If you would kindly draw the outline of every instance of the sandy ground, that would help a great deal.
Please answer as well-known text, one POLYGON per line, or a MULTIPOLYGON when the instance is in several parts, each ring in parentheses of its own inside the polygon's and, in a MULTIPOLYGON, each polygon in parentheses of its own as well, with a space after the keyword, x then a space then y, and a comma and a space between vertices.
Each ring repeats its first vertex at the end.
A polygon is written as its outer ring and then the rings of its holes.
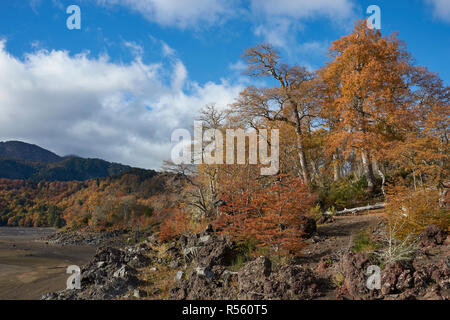
POLYGON ((80 246, 68 246, 50 245, 38 239, 57 231, 55 229, 47 228, 12 228, 0 227, 0 299, 39 299, 41 295, 47 292, 56 291, 64 289, 66 285, 66 281, 69 276, 66 272, 67 265, 82 265, 88 262, 95 252, 96 247, 80 246))

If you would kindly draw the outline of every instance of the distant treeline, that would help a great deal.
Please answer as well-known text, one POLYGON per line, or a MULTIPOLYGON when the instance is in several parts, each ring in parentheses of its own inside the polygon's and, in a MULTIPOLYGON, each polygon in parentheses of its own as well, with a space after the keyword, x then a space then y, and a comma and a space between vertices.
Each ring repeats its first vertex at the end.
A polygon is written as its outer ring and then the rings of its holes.
POLYGON ((94 227, 142 226, 156 223, 170 212, 173 201, 168 201, 168 197, 173 197, 172 193, 167 189, 182 185, 183 178, 178 175, 158 173, 151 170, 132 169, 128 172, 113 176, 82 181, 45 181, 37 182, 21 180, 0 179, 0 226, 51 227, 62 227, 66 225, 73 227, 89 226, 94 227))

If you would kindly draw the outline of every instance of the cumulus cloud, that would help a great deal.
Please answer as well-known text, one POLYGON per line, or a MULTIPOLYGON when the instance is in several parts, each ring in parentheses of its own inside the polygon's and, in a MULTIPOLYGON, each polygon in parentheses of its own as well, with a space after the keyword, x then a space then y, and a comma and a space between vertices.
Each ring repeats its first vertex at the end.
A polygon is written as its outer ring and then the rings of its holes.
POLYGON ((450 1, 448 0, 426 0, 426 2, 433 6, 434 16, 439 19, 448 22, 450 22, 450 1))
MULTIPOLYGON (((256 35, 261 37, 266 41, 278 47, 285 49, 288 53, 293 55, 303 51, 306 48, 297 46, 296 36, 304 27, 304 21, 310 19, 325 18, 338 24, 353 25, 351 22, 354 17, 354 5, 353 0, 267 0, 263 1, 255 0, 251 0, 251 10, 255 26, 254 31, 256 35)), ((316 47, 317 51, 323 51, 321 47, 316 47)))
MULTIPOLYGON (((353 25, 355 0, 255 0, 127 0, 97 0, 98 4, 108 7, 119 5, 129 8, 141 14, 149 20, 163 26, 168 26, 180 28, 193 28, 199 30, 212 25, 218 25, 230 19, 238 18, 242 21, 250 22, 254 33, 263 40, 285 50, 290 55, 298 54, 303 48, 297 48, 297 33, 304 28, 304 22, 309 19, 326 18, 338 25, 344 25, 351 28, 353 25)), ((166 52, 171 55, 170 46, 166 52)))
POLYGON ((298 19, 312 18, 318 16, 326 16, 335 19, 340 19, 348 17, 352 13, 353 7, 352 1, 348 0, 317 0, 313 1, 307 0, 267 0, 263 1, 257 0, 251 0, 251 5, 253 13, 261 13, 265 15, 273 17, 282 16, 298 19))
POLYGON ((210 25, 218 23, 225 20, 231 13, 231 9, 234 1, 230 0, 144 0, 97 0, 97 3, 107 6, 118 5, 122 5, 140 13, 149 20, 164 26, 173 26, 181 28, 196 28, 200 25, 210 25))
POLYGON ((242 88, 239 84, 230 83, 225 80, 200 84, 190 81, 186 67, 180 60, 172 58, 169 70, 162 63, 146 64, 139 58, 128 64, 115 64, 107 56, 91 57, 86 53, 71 56, 68 51, 42 50, 27 54, 21 60, 7 52, 5 41, 0 41, 0 113, 0 140, 16 139, 37 144, 54 151, 61 155, 76 154, 85 157, 99 157, 108 160, 145 168, 159 168, 163 159, 169 159, 171 147, 170 139, 172 131, 177 128, 191 128, 197 110, 209 103, 216 103, 221 108, 232 102, 242 88))
POLYGON ((351 17, 354 9, 354 0, 263 0, 155 0, 96 0, 98 4, 108 7, 119 5, 138 12, 151 21, 163 26, 170 26, 184 29, 189 28, 200 29, 214 25, 220 24, 230 19, 238 17, 245 20, 250 19, 254 26, 255 33, 276 45, 285 46, 287 42, 286 35, 293 31, 297 31, 302 25, 302 20, 323 17, 341 22, 351 17))

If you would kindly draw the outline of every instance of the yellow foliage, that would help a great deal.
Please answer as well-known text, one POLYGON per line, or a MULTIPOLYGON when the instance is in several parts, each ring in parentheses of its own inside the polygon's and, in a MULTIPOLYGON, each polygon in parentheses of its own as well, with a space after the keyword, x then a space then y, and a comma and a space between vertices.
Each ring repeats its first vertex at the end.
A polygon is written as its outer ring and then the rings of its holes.
POLYGON ((403 239, 408 235, 415 236, 419 235, 429 224, 437 224, 443 231, 448 231, 450 226, 450 212, 448 207, 441 204, 439 200, 441 196, 439 190, 433 189, 425 189, 411 190, 403 186, 397 186, 390 189, 386 198, 386 214, 389 225, 393 225, 400 226, 398 236, 403 239))

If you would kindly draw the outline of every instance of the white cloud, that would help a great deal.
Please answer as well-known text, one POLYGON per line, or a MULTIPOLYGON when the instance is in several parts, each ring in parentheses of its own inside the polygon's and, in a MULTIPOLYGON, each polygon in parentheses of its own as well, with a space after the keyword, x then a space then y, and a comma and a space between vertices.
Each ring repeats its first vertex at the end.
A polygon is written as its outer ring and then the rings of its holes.
POLYGON ((191 128, 197 110, 209 103, 216 103, 221 108, 232 102, 242 88, 241 84, 233 84, 223 80, 217 84, 212 82, 202 85, 189 80, 187 70, 182 62, 172 57, 169 71, 163 63, 145 64, 139 58, 128 64, 118 64, 111 62, 107 56, 92 58, 87 52, 73 56, 65 51, 48 51, 42 50, 25 55, 23 60, 13 56, 5 49, 6 41, 0 41, 0 134, 1 140, 17 139, 37 144, 56 152, 61 155, 76 154, 86 157, 99 157, 108 160, 145 168, 158 168, 163 160, 169 158, 171 146, 170 139, 172 131, 176 128, 191 128), (190 91, 182 90, 187 87, 190 91))
POLYGON ((352 20, 354 17, 354 0, 267 0, 263 1, 255 0, 251 0, 251 10, 255 26, 254 31, 256 35, 261 37, 266 41, 278 47, 285 49, 290 55, 303 48, 297 48, 297 44, 296 37, 298 32, 304 28, 304 22, 309 19, 326 18, 338 25, 343 24, 353 26, 352 20))
POLYGON ((61 1, 59 0, 52 0, 52 2, 53 6, 54 6, 61 10, 64 10, 65 8, 61 1))
POLYGON ((309 53, 318 54, 325 54, 328 50, 329 47, 331 43, 328 41, 324 40, 322 41, 315 41, 305 42, 299 45, 298 49, 302 52, 309 53))
POLYGON ((38 8, 42 4, 42 0, 30 0, 29 3, 32 9, 35 14, 39 14, 37 10, 38 8))
POLYGON ((123 43, 125 47, 129 48, 133 55, 138 57, 143 55, 144 51, 143 47, 139 45, 135 42, 131 41, 124 41, 123 43))
POLYGON ((239 60, 234 63, 229 64, 229 68, 234 71, 243 72, 247 69, 247 65, 241 60, 239 60))
POLYGON ((351 0, 313 0, 315 1, 307 0, 267 0, 263 1, 257 0, 251 0, 252 11, 256 14, 261 13, 265 15, 274 17, 281 16, 289 17, 297 19, 313 18, 317 16, 324 16, 335 19, 340 19, 348 17, 352 13, 353 5, 351 0))
POLYGON ((161 40, 162 50, 164 56, 173 56, 175 54, 175 50, 168 45, 168 44, 161 40))
POLYGON ((448 0, 424 0, 428 3, 433 6, 434 14, 435 17, 444 21, 449 22, 450 22, 450 1, 448 0))
MULTIPOLYGON (((253 32, 263 40, 287 51, 289 55, 294 56, 299 49, 297 40, 298 32, 304 28, 305 21, 309 19, 326 18, 338 26, 352 28, 355 15, 355 0, 226 0, 100 0, 95 0, 101 5, 108 7, 119 5, 129 8, 141 14, 149 20, 163 26, 169 26, 183 28, 203 29, 213 25, 221 24, 229 19, 236 18, 249 22, 252 26, 253 32)), ((174 54, 174 50, 163 43, 163 54, 169 56, 174 54)))
POLYGON ((99 4, 108 6, 115 5, 120 5, 128 7, 140 13, 149 20, 164 26, 175 26, 181 28, 196 28, 200 25, 210 25, 219 23, 228 17, 232 13, 231 9, 233 4, 233 0, 96 0, 99 4))
MULTIPOLYGON (((237 17, 247 19, 251 17, 252 21, 266 26, 271 20, 276 22, 270 26, 293 24, 297 25, 299 21, 311 18, 324 17, 335 20, 347 19, 353 14, 354 0, 235 0, 95 0, 99 4, 108 7, 120 5, 140 13, 149 20, 163 26, 174 26, 180 28, 203 28, 216 24, 220 24, 229 19, 237 17)), ((265 32, 260 27, 260 32, 265 32)))
POLYGON ((278 47, 287 48, 295 42, 294 40, 296 32, 297 27, 295 22, 288 18, 277 17, 268 19, 261 24, 256 27, 254 31, 255 35, 262 37, 264 41, 278 47))

